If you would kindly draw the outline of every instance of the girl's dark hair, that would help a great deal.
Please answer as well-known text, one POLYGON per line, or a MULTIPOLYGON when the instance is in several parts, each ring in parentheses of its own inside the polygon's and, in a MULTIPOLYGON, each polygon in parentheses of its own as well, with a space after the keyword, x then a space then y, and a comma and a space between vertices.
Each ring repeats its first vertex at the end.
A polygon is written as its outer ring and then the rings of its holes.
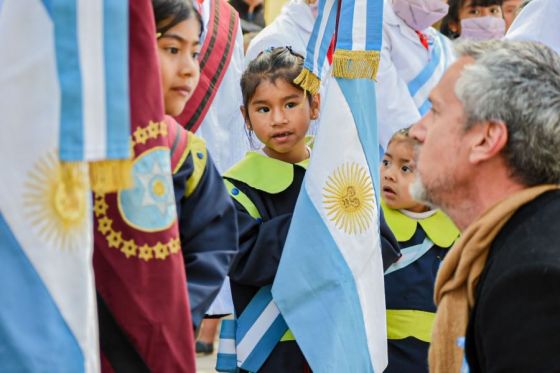
MULTIPOLYGON (((274 83, 278 79, 282 79, 297 88, 303 89, 292 81, 299 75, 303 68, 304 58, 300 54, 293 52, 290 47, 282 47, 278 48, 272 48, 263 52, 250 62, 243 74, 240 82, 243 99, 244 108, 248 108, 249 101, 252 99, 259 84, 264 80, 274 83)), ((307 98, 311 101, 313 96, 308 92, 307 98)))
POLYGON ((201 16, 194 6, 191 0, 152 0, 157 33, 163 34, 181 22, 189 19, 194 16, 198 21, 200 25, 200 36, 203 31, 203 24, 201 16))
MULTIPOLYGON (((464 4, 468 0, 449 0, 448 2, 449 8, 448 13, 442 20, 440 29, 441 33, 448 37, 452 39, 459 37, 459 33, 451 30, 450 24, 460 24, 459 15, 459 11, 464 4)), ((488 6, 497 5, 501 6, 504 0, 471 0, 471 6, 481 6, 485 7, 488 6)))

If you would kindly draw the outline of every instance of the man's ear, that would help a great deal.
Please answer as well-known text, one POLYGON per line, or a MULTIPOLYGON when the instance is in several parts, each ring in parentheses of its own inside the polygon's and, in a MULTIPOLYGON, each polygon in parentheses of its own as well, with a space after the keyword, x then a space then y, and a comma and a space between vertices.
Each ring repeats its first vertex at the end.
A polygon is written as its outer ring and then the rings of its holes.
POLYGON ((311 119, 315 120, 319 118, 320 108, 320 94, 314 94, 312 98, 310 108, 311 106, 311 119))
POLYGON ((487 122, 475 125, 470 131, 475 131, 473 135, 474 143, 471 148, 469 159, 471 163, 476 164, 489 160, 497 156, 506 146, 508 138, 508 133, 506 124, 502 121, 487 121, 487 122))
POLYGON ((249 117, 246 109, 242 104, 240 107, 240 111, 244 119, 245 124, 246 126, 249 130, 253 128, 252 127, 250 123, 249 117))

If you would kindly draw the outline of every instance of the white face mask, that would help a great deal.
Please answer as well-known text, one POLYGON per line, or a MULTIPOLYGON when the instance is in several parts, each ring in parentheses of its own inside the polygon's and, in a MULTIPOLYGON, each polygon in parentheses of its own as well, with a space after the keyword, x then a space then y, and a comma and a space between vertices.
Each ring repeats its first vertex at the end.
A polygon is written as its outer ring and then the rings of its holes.
POLYGON ((422 31, 435 23, 444 17, 448 12, 449 7, 445 1, 439 0, 392 0, 392 7, 396 14, 409 26, 415 30, 422 31))
POLYGON ((505 34, 505 22, 503 18, 491 16, 485 16, 483 17, 469 18, 461 20, 461 31, 460 38, 478 40, 501 39, 505 34))

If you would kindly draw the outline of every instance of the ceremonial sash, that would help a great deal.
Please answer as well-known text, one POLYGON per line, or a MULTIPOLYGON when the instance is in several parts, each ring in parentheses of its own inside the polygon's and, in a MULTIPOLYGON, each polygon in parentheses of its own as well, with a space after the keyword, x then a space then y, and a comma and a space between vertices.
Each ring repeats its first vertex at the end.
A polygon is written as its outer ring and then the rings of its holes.
POLYGON ((253 372, 257 372, 280 340, 293 340, 293 336, 288 332, 288 327, 272 298, 270 285, 260 289, 237 320, 223 320, 222 324, 216 370, 222 372, 236 372, 238 368, 253 372))
POLYGON ((431 53, 430 58, 426 66, 421 70, 419 74, 408 83, 408 89, 422 117, 431 108, 431 104, 428 98, 429 93, 439 80, 443 74, 449 63, 449 59, 448 52, 444 43, 443 36, 438 33, 438 35, 430 40, 431 42, 431 53))
POLYGON ((208 25, 208 29, 200 55, 200 66, 201 74, 199 83, 192 96, 182 113, 176 119, 181 125, 191 132, 195 132, 199 127, 211 105, 229 65, 234 47, 239 20, 238 13, 224 0, 210 0, 210 21, 208 25))
POLYGON ((421 244, 420 244, 401 249, 402 256, 397 262, 393 264, 385 271, 385 275, 404 268, 409 265, 413 263, 425 254, 434 244, 427 236, 421 244))

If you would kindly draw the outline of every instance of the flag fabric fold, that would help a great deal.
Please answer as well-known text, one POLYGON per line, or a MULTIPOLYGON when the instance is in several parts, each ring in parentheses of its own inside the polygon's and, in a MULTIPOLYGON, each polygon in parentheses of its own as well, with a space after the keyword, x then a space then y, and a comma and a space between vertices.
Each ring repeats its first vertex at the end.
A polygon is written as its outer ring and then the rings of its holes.
MULTIPOLYGON (((373 66, 366 74, 369 79, 347 79, 336 77, 328 81, 322 107, 321 120, 311 159, 296 206, 272 290, 273 298, 313 371, 324 372, 381 372, 387 365, 386 327, 383 270, 379 231, 379 211, 375 188, 379 182, 378 169, 379 159, 375 104, 375 79, 376 58, 366 61, 373 66)), ((381 42, 381 21, 383 0, 359 0, 348 2, 342 0, 338 26, 337 47, 348 47, 350 51, 378 53, 381 42), (352 30, 351 47, 339 38, 343 30, 352 30), (345 17, 344 12, 350 10, 349 2, 353 7, 352 17, 345 17), (378 18, 373 20, 364 16, 368 12, 378 18)))
POLYGON ((109 81, 104 68, 97 64, 99 59, 110 58, 112 64, 127 66, 127 54, 108 56, 108 49, 123 48, 119 40, 127 40, 127 30, 115 29, 110 40, 101 39, 108 27, 106 21, 122 23, 127 18, 126 1, 114 1, 107 7, 107 1, 45 0, 4 0, 0 6, 0 105, 5 131, 0 138, 0 268, 3 285, 0 291, 1 308, 0 315, 0 371, 49 371, 96 372, 100 370, 98 331, 94 281, 91 261, 93 252, 91 190, 88 161, 107 161, 128 157, 128 143, 117 137, 99 148, 99 133, 128 131, 128 111, 127 78, 109 81), (108 97, 112 97, 110 106, 105 105, 108 97), (112 153, 108 148, 121 149, 112 153), (96 61, 89 60, 95 54, 96 61))
POLYGON ((321 81, 321 73, 326 61, 328 64, 327 53, 336 29, 336 25, 339 0, 320 0, 318 6, 318 14, 308 44, 304 64, 304 68, 300 74, 295 80, 295 84, 299 84, 306 90, 314 94, 319 92, 321 81))
POLYGON ((100 313, 100 340, 103 371, 116 371, 195 372, 193 323, 191 319, 186 282, 186 277, 178 230, 173 186, 167 122, 174 120, 164 115, 153 11, 150 0, 129 1, 129 65, 131 129, 129 141, 134 153, 132 168, 133 187, 114 193, 95 193, 94 200, 95 223, 94 228, 95 247, 93 260, 100 313))
POLYGON ((382 36, 383 3, 379 1, 341 0, 340 16, 341 20, 337 32, 337 37, 333 62, 333 76, 338 77, 352 79, 360 78, 375 79, 379 65, 382 36))
POLYGON ((130 128, 130 118, 128 102, 128 57, 127 26, 128 16, 127 1, 96 0, 92 1, 70 0, 45 0, 43 2, 54 24, 57 69, 61 88, 60 116, 60 159, 65 162, 64 168, 80 167, 76 162, 89 161, 92 186, 95 190, 115 191, 121 188, 130 186, 131 154, 128 139, 130 128))

